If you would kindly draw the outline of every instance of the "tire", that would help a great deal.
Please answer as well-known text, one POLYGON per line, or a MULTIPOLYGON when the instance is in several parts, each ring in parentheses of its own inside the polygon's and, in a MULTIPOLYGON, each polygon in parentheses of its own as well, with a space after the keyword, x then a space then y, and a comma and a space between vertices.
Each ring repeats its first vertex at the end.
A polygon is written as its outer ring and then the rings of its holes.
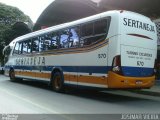
POLYGON ((52 80, 51 81, 51 85, 53 90, 57 92, 64 92, 64 82, 62 74, 60 72, 56 72, 53 76, 52 80))
POLYGON ((24 79, 18 78, 17 77, 16 79, 14 70, 10 70, 9 74, 10 80, 10 81, 15 82, 20 82, 24 79))
POLYGON ((16 80, 15 74, 14 70, 10 70, 9 74, 10 80, 10 81, 15 82, 16 80))

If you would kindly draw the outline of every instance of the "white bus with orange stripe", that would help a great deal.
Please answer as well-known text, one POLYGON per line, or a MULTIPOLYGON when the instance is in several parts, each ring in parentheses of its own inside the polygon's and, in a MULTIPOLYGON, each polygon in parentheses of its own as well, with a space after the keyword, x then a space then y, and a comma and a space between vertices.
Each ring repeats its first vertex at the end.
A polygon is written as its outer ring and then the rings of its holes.
POLYGON ((15 39, 14 48, 11 52, 8 60, 5 66, 5 74, 10 76, 11 81, 23 79, 27 79, 44 80, 50 82, 55 91, 59 91, 63 90, 65 85, 67 84, 79 86, 84 86, 102 88, 149 88, 154 85, 155 80, 154 67, 157 51, 157 36, 155 24, 148 18, 139 14, 127 11, 109 11, 103 13, 71 22, 51 27, 41 30, 24 35, 15 39))

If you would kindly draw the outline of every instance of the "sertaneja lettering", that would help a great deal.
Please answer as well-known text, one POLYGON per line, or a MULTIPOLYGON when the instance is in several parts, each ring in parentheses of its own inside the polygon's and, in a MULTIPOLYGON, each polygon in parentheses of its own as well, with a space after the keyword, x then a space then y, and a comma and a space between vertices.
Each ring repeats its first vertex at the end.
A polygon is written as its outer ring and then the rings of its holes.
POLYGON ((43 57, 42 60, 42 65, 45 65, 45 57, 43 57))
POLYGON ((27 61, 27 65, 29 65, 29 61, 30 59, 28 57, 27 61))
POLYGON ((31 58, 30 60, 30 64, 31 66, 33 62, 33 58, 31 58))
POLYGON ((34 57, 34 65, 36 65, 36 59, 38 58, 34 57))
POLYGON ((20 58, 22 59, 19 58, 15 59, 16 66, 17 65, 45 65, 45 57, 37 57, 39 58, 35 57, 30 57, 32 58, 20 58))
POLYGON ((39 57, 38 61, 38 65, 40 65, 41 57, 39 57))
POLYGON ((147 23, 142 22, 137 20, 127 19, 129 18, 125 18, 124 17, 123 22, 124 20, 123 25, 136 28, 148 31, 153 32, 155 32, 155 27, 154 26, 147 23))

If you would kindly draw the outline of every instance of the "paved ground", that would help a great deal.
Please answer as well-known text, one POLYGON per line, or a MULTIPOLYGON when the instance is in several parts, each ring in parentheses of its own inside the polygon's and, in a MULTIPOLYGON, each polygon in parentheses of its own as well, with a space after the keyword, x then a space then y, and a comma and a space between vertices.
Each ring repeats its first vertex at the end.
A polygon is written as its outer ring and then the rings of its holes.
MULTIPOLYGON (((22 82, 17 83, 9 81, 9 78, 4 76, 0 75, 0 113, 5 114, 56 114, 60 114, 63 119, 69 118, 61 114, 111 114, 142 113, 159 113, 160 109, 160 86, 155 86, 148 90, 131 91, 113 90, 109 90, 101 92, 89 91, 84 90, 74 89, 67 93, 63 94, 54 92, 49 88, 47 84, 37 81, 32 81, 26 80, 22 82)), ((74 117, 78 118, 78 116, 71 117, 75 118, 74 117)))
MULTIPOLYGON (((160 96, 160 80, 158 80, 154 86, 152 88, 148 89, 143 89, 139 91, 136 91, 138 93, 139 93, 147 95, 156 96, 160 96)), ((135 91, 134 91, 134 92, 135 92, 135 91)))

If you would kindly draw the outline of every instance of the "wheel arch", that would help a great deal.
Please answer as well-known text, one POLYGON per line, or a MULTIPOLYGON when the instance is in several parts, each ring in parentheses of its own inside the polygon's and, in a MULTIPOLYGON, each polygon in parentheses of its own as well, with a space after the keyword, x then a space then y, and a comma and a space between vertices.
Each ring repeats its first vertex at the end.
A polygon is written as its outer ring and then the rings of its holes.
POLYGON ((10 71, 15 69, 12 67, 14 66, 10 67, 9 71, 10 69, 10 71))
POLYGON ((14 69, 12 65, 9 69, 9 75, 10 77, 10 72, 13 71, 14 71, 14 69))
POLYGON ((64 82, 64 76, 63 71, 61 67, 53 67, 52 70, 51 74, 50 83, 52 81, 55 73, 58 72, 61 74, 63 82, 64 82))

